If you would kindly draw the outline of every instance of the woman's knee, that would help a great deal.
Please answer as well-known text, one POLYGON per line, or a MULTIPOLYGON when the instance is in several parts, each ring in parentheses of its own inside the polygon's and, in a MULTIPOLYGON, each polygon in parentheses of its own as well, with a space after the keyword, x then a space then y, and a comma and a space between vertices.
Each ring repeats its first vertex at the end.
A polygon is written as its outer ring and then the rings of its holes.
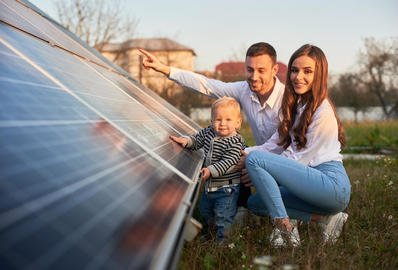
POLYGON ((253 151, 249 153, 245 160, 245 162, 246 168, 247 168, 260 165, 260 162, 263 166, 263 164, 266 160, 265 156, 266 152, 257 151, 253 151))

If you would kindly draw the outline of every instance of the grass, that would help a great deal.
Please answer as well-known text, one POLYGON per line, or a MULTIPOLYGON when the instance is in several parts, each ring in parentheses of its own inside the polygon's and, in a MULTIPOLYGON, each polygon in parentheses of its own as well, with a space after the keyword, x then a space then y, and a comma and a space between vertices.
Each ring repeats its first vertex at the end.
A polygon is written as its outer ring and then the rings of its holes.
POLYGON ((340 239, 335 245, 322 246, 319 228, 315 224, 303 225, 299 227, 303 245, 297 249, 288 248, 280 249, 274 249, 269 245, 268 237, 272 229, 268 219, 250 216, 246 226, 240 227, 235 227, 229 245, 219 247, 213 242, 204 242, 197 238, 193 241, 185 244, 178 269, 257 269, 253 264, 254 257, 262 255, 272 255, 274 262, 273 270, 285 264, 291 264, 298 265, 300 269, 398 269, 398 202, 397 198, 398 174, 398 159, 383 158, 375 161, 368 161, 348 160, 344 162, 352 183, 352 195, 350 204, 347 210, 350 216, 340 239))
MULTIPOLYGON (((203 242, 198 237, 184 246, 178 269, 257 269, 253 262, 254 257, 265 255, 271 255, 273 259, 273 266, 269 269, 282 269, 282 265, 293 264, 302 269, 398 269, 398 202, 397 198, 398 182, 398 159, 394 157, 383 157, 376 160, 345 160, 344 163, 352 185, 352 192, 351 201, 347 211, 349 218, 342 235, 335 245, 323 245, 319 229, 315 224, 302 224, 299 228, 303 246, 297 249, 289 248, 275 249, 270 246, 268 239, 272 226, 267 218, 261 218, 250 215, 246 225, 234 228, 229 244, 221 247, 211 241, 203 242)), ((345 125, 349 141, 349 146, 363 146, 397 148, 398 121, 391 122, 365 123, 358 124, 350 123, 345 125)), ((242 128, 242 134, 247 139, 249 146, 255 143, 249 138, 250 130, 247 126, 242 128)), ((200 220, 199 216, 196 212, 195 217, 200 220)))
POLYGON ((344 152, 361 152, 365 151, 374 153, 378 153, 382 150, 386 150, 398 155, 398 120, 390 120, 388 121, 371 122, 353 123, 344 123, 348 144, 348 149, 344 152))

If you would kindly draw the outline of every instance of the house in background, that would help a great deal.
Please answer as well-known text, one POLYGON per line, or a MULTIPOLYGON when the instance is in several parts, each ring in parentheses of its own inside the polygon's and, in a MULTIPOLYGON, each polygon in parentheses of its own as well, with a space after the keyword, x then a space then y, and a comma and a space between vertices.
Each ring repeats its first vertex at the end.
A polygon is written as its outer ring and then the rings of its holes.
MULTIPOLYGON (((243 62, 222 62, 215 67, 215 78, 224 81, 228 82, 245 80, 245 63, 243 62)), ((283 83, 285 83, 286 79, 287 66, 283 63, 279 62, 276 63, 279 65, 279 69, 277 75, 278 79, 283 83)))
POLYGON ((177 92, 181 91, 181 87, 176 87, 176 84, 169 80, 163 74, 151 70, 147 70, 142 67, 142 56, 138 49, 141 48, 146 50, 158 57, 163 63, 186 70, 193 71, 196 54, 193 49, 180 44, 175 41, 165 38, 138 38, 136 39, 132 39, 122 43, 109 43, 102 46, 101 53, 111 61, 117 64, 128 72, 136 79, 149 88, 157 92, 163 96, 171 96, 177 92))

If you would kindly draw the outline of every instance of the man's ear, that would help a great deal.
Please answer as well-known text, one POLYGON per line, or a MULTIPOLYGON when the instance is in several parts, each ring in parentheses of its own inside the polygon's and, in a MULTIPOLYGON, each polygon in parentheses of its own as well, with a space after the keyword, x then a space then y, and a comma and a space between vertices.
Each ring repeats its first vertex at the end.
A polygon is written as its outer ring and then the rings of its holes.
POLYGON ((272 74, 274 78, 278 72, 279 68, 279 67, 278 63, 274 63, 276 64, 272 67, 272 74))

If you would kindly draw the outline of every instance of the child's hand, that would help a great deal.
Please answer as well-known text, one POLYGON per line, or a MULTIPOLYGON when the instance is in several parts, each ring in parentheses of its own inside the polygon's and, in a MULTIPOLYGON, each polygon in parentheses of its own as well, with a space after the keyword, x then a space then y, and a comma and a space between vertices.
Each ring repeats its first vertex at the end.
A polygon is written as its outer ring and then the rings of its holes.
POLYGON ((182 147, 186 147, 186 146, 188 143, 188 139, 183 137, 178 137, 170 135, 169 138, 175 142, 181 145, 182 147))
POLYGON ((205 182, 211 175, 211 173, 209 169, 207 168, 202 168, 201 172, 202 176, 202 178, 205 182))

